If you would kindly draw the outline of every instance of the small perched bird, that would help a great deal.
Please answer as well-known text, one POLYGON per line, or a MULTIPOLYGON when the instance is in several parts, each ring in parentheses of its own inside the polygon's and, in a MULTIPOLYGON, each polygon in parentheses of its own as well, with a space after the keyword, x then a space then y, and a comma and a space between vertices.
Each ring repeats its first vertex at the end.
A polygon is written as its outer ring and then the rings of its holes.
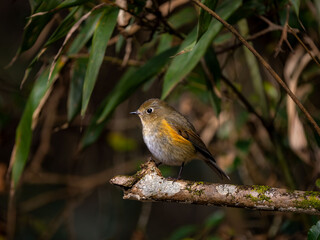
POLYGON ((198 158, 202 160, 222 178, 224 177, 230 180, 228 176, 217 164, 214 158, 196 132, 194 126, 181 114, 165 102, 159 99, 149 99, 142 104, 137 111, 130 113, 132 114, 136 114, 140 117, 143 128, 143 138, 145 143, 155 159, 156 163, 161 163, 172 166, 181 166, 178 177, 178 180, 180 178, 184 164, 193 159, 198 158))

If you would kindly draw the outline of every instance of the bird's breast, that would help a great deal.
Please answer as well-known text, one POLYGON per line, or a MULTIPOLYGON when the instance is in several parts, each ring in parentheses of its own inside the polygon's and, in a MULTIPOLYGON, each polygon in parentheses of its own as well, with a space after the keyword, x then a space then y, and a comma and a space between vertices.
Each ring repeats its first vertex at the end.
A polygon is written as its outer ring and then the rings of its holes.
POLYGON ((167 165, 180 165, 184 162, 190 161, 194 157, 195 153, 195 149, 191 142, 183 137, 174 129, 170 126, 170 124, 164 119, 157 124, 148 125, 148 127, 143 126, 143 137, 146 144, 148 148, 154 157, 161 162, 167 165))

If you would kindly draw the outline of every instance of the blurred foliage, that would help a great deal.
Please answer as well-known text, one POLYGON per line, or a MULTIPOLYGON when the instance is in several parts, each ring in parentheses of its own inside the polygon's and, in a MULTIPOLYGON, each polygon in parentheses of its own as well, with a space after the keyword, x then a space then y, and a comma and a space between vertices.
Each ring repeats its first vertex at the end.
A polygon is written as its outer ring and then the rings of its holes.
POLYGON ((308 233, 308 240, 316 240, 320 238, 320 221, 318 221, 315 226, 314 224, 310 229, 308 233))
MULTIPOLYGON (((153 210, 144 210, 139 203, 121 201, 120 192, 105 184, 115 174, 128 174, 137 170, 137 163, 146 157, 147 152, 141 138, 139 120, 128 116, 128 112, 133 111, 147 98, 160 97, 170 102, 191 120, 223 169, 228 169, 234 184, 259 184, 308 190, 319 190, 320 138, 295 106, 290 108, 290 100, 257 60, 236 38, 206 12, 185 0, 158 1, 30 0, 25 24, 18 49, 10 43, 18 41, 16 35, 1 46, 6 63, 10 62, 8 49, 17 53, 9 67, 1 69, 0 106, 0 140, 2 161, 10 174, 12 184, 0 182, 0 190, 11 184, 11 197, 6 191, 1 199, 8 228, 3 231, 0 224, 0 238, 6 234, 8 238, 25 239, 103 239, 142 239, 137 236, 153 239, 218 239, 243 238, 280 239, 319 238, 319 222, 313 226, 317 219, 308 216, 257 214, 238 210, 218 211, 211 208, 195 206, 173 207, 170 211, 168 205, 153 205, 153 210)), ((202 2, 235 27, 270 64, 288 84, 316 120, 320 124, 319 78, 320 68, 310 57, 309 52, 319 59, 320 3, 316 0, 283 0, 279 1, 257 0, 203 0, 202 2), (285 24, 297 29, 299 38, 305 43, 310 52, 302 48, 297 38, 284 28, 285 24)), ((184 170, 187 177, 212 181, 212 175, 195 162, 184 170)), ((165 176, 172 175, 172 167, 161 166, 165 176)), ((4 40, 10 32, 2 31, 4 40)), ((0 171, 4 180, 5 171, 0 171)))

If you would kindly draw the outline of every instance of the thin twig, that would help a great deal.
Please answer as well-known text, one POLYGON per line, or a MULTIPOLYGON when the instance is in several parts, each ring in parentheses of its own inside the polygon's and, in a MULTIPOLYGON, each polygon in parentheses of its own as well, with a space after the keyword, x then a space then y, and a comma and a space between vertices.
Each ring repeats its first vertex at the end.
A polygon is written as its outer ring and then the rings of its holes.
POLYGON ((299 42, 301 45, 308 53, 317 65, 320 67, 320 63, 318 61, 312 53, 307 47, 304 43, 299 37, 293 29, 288 25, 288 28, 290 31, 295 37, 299 42))
MULTIPOLYGON (((268 19, 263 16, 259 16, 259 18, 269 25, 268 26, 268 27, 246 38, 246 41, 252 41, 270 32, 277 31, 282 31, 284 27, 280 25, 278 25, 272 22, 268 19)), ((216 54, 220 54, 225 52, 231 50, 235 49, 243 45, 241 44, 243 43, 239 42, 238 43, 216 51, 216 54)), ((295 33, 299 32, 299 30, 294 28, 290 28, 292 29, 288 32, 293 34, 293 32, 295 33)))
POLYGON ((283 26, 281 37, 278 44, 274 55, 276 58, 282 49, 281 47, 283 43, 283 41, 285 41, 292 52, 293 52, 293 50, 287 38, 288 27, 290 7, 291 6, 287 5, 286 19, 285 21, 284 28, 283 26))
POLYGON ((295 95, 292 92, 285 83, 273 69, 256 50, 240 35, 238 31, 213 11, 198 0, 192 0, 194 3, 206 11, 215 18, 219 21, 231 32, 253 53, 258 59, 261 63, 270 73, 273 77, 281 86, 287 93, 301 110, 305 115, 308 120, 316 131, 319 136, 320 136, 320 129, 319 127, 313 118, 310 114, 295 95))
MULTIPOLYGON (((166 2, 159 6, 159 10, 164 18, 165 17, 168 15, 168 9, 170 8, 171 11, 189 2, 189 0, 171 0, 173 1, 166 2)), ((141 27, 137 22, 126 27, 121 33, 125 36, 131 36, 141 29, 141 27)), ((146 17, 147 20, 150 21, 154 20, 156 17, 155 15, 150 13, 146 17)))

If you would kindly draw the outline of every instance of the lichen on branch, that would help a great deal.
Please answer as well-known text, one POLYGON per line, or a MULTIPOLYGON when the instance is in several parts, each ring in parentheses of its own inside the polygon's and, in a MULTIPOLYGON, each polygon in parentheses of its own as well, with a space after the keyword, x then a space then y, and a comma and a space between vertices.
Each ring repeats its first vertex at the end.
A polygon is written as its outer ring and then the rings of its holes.
POLYGON ((306 191, 294 191, 285 189, 273 188, 266 186, 252 185, 254 186, 213 183, 197 182, 164 178, 154 162, 149 161, 141 165, 141 170, 132 176, 126 176, 122 175, 113 177, 110 181, 111 184, 121 187, 124 192, 124 199, 128 199, 142 201, 161 201, 194 204, 211 205, 231 207, 246 208, 256 210, 276 211, 287 212, 303 213, 315 215, 320 215, 320 192, 306 191))

